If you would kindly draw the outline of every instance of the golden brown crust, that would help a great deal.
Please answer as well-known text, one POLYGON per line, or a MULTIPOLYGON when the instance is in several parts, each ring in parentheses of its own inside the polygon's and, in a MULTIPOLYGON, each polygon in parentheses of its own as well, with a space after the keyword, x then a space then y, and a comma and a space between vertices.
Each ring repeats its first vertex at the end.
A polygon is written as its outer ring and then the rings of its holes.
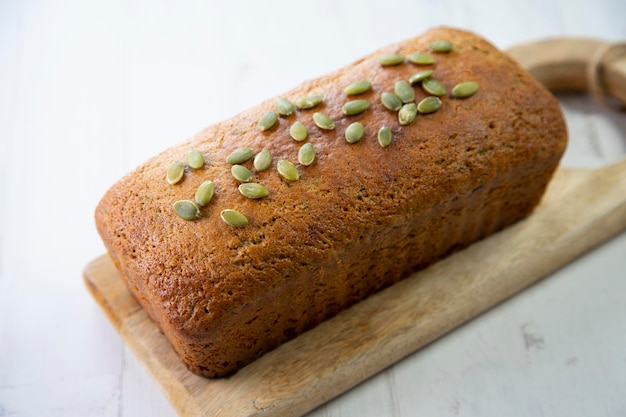
MULTIPOLYGON (((282 96, 292 101, 318 91, 326 96, 321 106, 282 117, 267 133, 256 130, 257 119, 274 107, 274 97, 230 119, 206 128, 194 137, 158 155, 119 181, 103 198, 96 211, 96 223, 105 245, 138 300, 160 327, 191 370, 207 376, 226 375, 269 350, 380 289, 447 254, 526 216, 539 200, 566 146, 566 129, 557 101, 507 56, 482 39, 470 33, 448 28, 436 28, 418 37, 385 48, 327 76, 307 82, 282 96), (433 114, 419 115, 409 126, 399 126, 396 113, 382 107, 380 93, 393 90, 394 83, 424 68, 407 63, 383 69, 376 59, 383 53, 428 52, 428 42, 441 39, 451 40, 456 46, 449 54, 432 54, 436 60, 434 77, 450 88, 461 81, 479 81, 480 91, 466 100, 443 96, 443 107, 433 114), (254 180, 269 188, 269 197, 254 201, 242 196, 225 160, 231 151, 241 147, 272 150, 274 166, 265 172, 254 172, 254 180), (173 201, 192 198, 198 186, 208 178, 215 183, 215 196, 194 222, 180 219, 172 210, 173 201), (344 116, 340 108, 350 99, 342 91, 350 83, 364 79, 372 81, 372 90, 358 97, 371 100, 372 107, 359 116, 344 116), (183 160, 190 149, 199 149, 208 161, 202 170, 188 170, 181 184, 168 185, 164 174, 173 160, 183 160), (219 219, 221 209, 236 208, 250 219, 249 227, 231 228, 219 219), (274 167, 281 158, 298 164, 301 179, 292 183, 282 178, 274 167), (298 148, 308 141, 317 149, 316 161, 307 168, 296 163, 298 148), (365 126, 365 137, 357 144, 348 144, 343 137, 347 125, 358 120, 365 126), (297 120, 308 126, 309 138, 300 144, 289 137, 288 128, 297 120), (316 127, 311 118, 319 110, 335 119, 336 128, 329 132, 316 127), (381 126, 391 127, 394 137, 392 145, 383 149, 375 139, 381 126)), ((420 87, 415 88, 417 102, 426 95, 420 87)))

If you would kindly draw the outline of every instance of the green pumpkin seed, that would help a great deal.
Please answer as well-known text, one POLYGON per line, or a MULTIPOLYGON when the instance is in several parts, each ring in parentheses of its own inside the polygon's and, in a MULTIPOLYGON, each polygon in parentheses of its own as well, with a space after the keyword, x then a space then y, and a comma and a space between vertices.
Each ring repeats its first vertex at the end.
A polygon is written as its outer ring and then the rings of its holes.
POLYGON ((166 177, 168 183, 173 185, 179 182, 183 178, 184 172, 184 164, 180 161, 175 161, 168 169, 166 177))
POLYGON ((273 127, 276 122, 277 122, 278 118, 278 117, 277 113, 273 111, 269 111, 264 114, 258 122, 257 127, 260 131, 265 131, 273 127))
POLYGON ((473 95, 477 92, 479 88, 479 83, 472 81, 464 82, 458 84, 453 88, 451 93, 454 97, 461 98, 465 98, 469 97, 473 95))
POLYGON ((245 215, 236 210, 232 209, 224 209, 220 214, 220 216, 225 223, 231 226, 236 227, 245 227, 249 225, 249 222, 245 215))
POLYGON ((204 206, 208 204, 211 200, 214 194, 214 186, 213 181, 207 180, 200 185, 196 191, 195 196, 195 200, 196 204, 200 206, 204 206))
POLYGON ((409 82, 412 86, 430 77, 434 72, 434 70, 430 69, 428 70, 424 70, 419 72, 415 74, 409 78, 409 82))
POLYGON ((403 63, 405 58, 403 55, 394 53, 390 53, 388 54, 384 54, 378 57, 378 62, 383 66, 391 66, 398 65, 403 63))
POLYGON ((232 174, 235 179, 241 182, 247 182, 251 180, 253 175, 251 171, 249 169, 242 165, 233 165, 231 169, 232 174))
POLYGON ((241 194, 251 199, 259 199, 267 196, 268 192, 267 188, 261 184, 255 183, 246 183, 245 184, 241 184, 238 188, 241 194))
POLYGON ((440 41, 435 41, 430 43, 429 46, 432 51, 442 53, 448 53, 452 50, 454 46, 452 42, 444 40, 438 40, 440 41))
POLYGON ((350 95, 357 95, 362 94, 368 91, 371 87, 371 82, 367 80, 363 80, 361 81, 355 82, 351 84, 344 89, 345 94, 350 95))
POLYGON ((403 105, 398 114, 399 123, 402 125, 407 125, 411 123, 415 118, 417 114, 417 105, 413 102, 409 103, 403 105))
POLYGON ((275 103, 278 114, 279 114, 283 116, 289 116, 294 113, 295 108, 293 104, 288 100, 284 98, 281 97, 277 99, 275 103))
POLYGON ((331 118, 325 114, 320 112, 317 112, 313 114, 313 119, 315 123, 319 128, 327 130, 333 130, 335 126, 335 124, 332 118, 331 118))
POLYGON ((187 163, 191 168, 196 169, 201 169, 204 164, 204 157, 199 151, 194 149, 190 151, 187 155, 187 163))
POLYGON ((189 200, 180 200, 173 203, 173 208, 176 214, 180 217, 186 220, 192 220, 198 218, 200 214, 200 211, 197 205, 193 202, 189 200))
POLYGON ((295 103, 298 108, 303 109, 308 109, 312 108, 316 106, 322 102, 324 97, 322 93, 317 93, 297 100, 295 103))
POLYGON ((345 138, 348 143, 355 143, 361 140, 364 134, 364 126, 359 122, 354 122, 348 126, 345 132, 345 138))
POLYGON ((417 106, 418 111, 423 114, 433 113, 442 107, 442 100, 435 96, 429 96, 420 101, 417 106))
POLYGON ((435 62, 434 58, 430 55, 422 53, 414 53, 407 56, 407 60, 412 63, 418 65, 431 65, 435 62))
POLYGON ((298 180, 300 175, 298 170, 296 166, 292 163, 286 160, 279 160, 277 163, 277 169, 280 175, 286 179, 292 181, 298 180))
POLYGON ((362 99, 360 100, 355 100, 347 102, 342 108, 343 113, 347 115, 356 115, 361 113, 368 109, 371 105, 369 100, 362 99))
POLYGON ((306 139, 308 135, 308 131, 305 125, 298 121, 296 121, 290 128, 289 132, 292 138, 297 141, 302 141, 306 139))
POLYGON ((401 99, 403 103, 407 103, 411 102, 415 100, 415 93, 413 88, 408 82, 404 80, 400 80, 395 83, 394 90, 395 94, 401 99))
POLYGON ((254 156, 254 150, 249 148, 239 148, 231 153, 226 159, 226 163, 231 164, 240 164, 247 161, 254 156))
POLYGON ((430 94, 437 96, 441 96, 446 94, 446 89, 444 85, 440 82, 432 78, 428 78, 422 81, 422 86, 424 90, 430 94))
POLYGON ((298 156, 299 163, 305 166, 308 166, 312 164, 314 160, 316 155, 316 151, 312 143, 306 143, 299 149, 298 156))
POLYGON ((390 145, 392 141, 392 132, 390 128, 388 127, 382 126, 384 127, 381 127, 378 133, 378 140, 379 144, 383 147, 386 147, 390 145))
POLYGON ((397 94, 386 92, 381 93, 381 101, 384 106, 388 109, 393 111, 397 111, 401 109, 403 103, 402 102, 401 98, 396 95, 397 94))
POLYGON ((272 161, 272 157, 271 153, 268 149, 264 149, 256 155, 253 162, 254 168, 259 172, 267 170, 271 165, 272 161))

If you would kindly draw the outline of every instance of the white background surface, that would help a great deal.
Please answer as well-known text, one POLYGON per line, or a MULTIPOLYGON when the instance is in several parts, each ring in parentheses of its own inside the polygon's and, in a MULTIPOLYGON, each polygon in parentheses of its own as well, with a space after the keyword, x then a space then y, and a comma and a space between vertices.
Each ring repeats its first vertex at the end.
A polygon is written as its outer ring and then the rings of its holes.
MULTIPOLYGON (((0 416, 174 416, 175 412, 86 291, 81 276, 84 265, 104 252, 91 218, 99 198, 116 179, 149 157, 211 124, 289 89, 306 79, 323 74, 386 44, 411 37, 432 26, 444 24, 475 30, 503 49, 528 40, 565 35, 613 40, 626 40, 626 4, 623 0, 445 1, 174 1, 36 1, 0 0, 0 416)), ((312 416, 626 416, 626 233, 616 238, 574 262, 533 287, 313 412, 312 416)), ((572 137, 564 164, 571 166, 598 166, 622 158, 626 151, 626 116, 602 109, 583 96, 561 97, 572 137)))

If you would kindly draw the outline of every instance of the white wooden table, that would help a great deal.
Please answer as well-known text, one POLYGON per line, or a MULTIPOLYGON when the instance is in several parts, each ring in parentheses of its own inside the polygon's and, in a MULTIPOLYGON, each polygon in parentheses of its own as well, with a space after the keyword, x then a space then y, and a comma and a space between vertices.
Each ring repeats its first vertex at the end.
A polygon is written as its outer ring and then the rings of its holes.
MULTIPOLYGON (((176 413, 85 290, 81 275, 84 264, 105 252, 92 223, 94 207, 108 186, 143 160, 203 128, 309 79, 349 63, 379 46, 418 34, 431 26, 443 24, 474 30, 502 48, 526 41, 558 36, 590 37, 614 41, 626 39, 626 4, 623 0, 463 1, 267 1, 263 2, 6 0, 0 2, 0 416, 172 416, 176 413)), ((315 416, 626 416, 626 233, 621 234, 529 289, 311 413, 315 416)), ((568 120, 571 142, 563 164, 570 166, 598 166, 623 158, 626 153, 626 115, 601 108, 583 95, 560 96, 568 120)))

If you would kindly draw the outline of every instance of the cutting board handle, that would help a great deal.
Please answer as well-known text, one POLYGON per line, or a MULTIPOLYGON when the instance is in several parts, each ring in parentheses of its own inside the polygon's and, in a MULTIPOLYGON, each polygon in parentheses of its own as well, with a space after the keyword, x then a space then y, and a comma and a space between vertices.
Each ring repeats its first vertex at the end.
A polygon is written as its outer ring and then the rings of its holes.
POLYGON ((588 91, 601 102, 607 104, 618 104, 623 110, 626 105, 626 42, 613 43, 590 39, 570 38, 557 38, 526 43, 511 47, 507 52, 545 86, 552 91, 588 91))

